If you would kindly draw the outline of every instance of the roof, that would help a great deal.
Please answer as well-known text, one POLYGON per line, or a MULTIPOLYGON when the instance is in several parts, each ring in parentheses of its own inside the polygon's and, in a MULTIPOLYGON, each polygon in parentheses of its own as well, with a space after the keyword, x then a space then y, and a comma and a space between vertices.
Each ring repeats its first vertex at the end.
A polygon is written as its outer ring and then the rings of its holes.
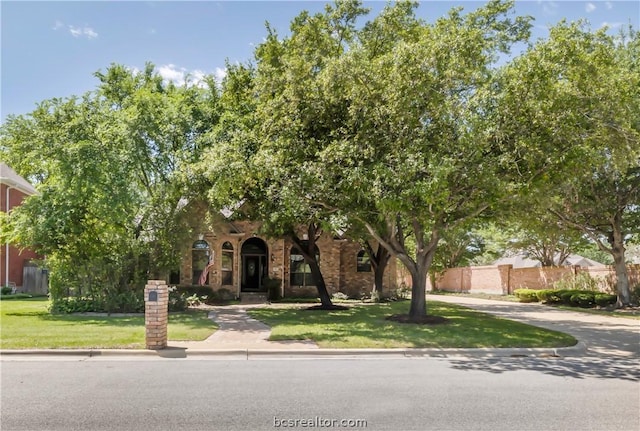
MULTIPOLYGON (((516 254, 515 255, 507 256, 501 258, 492 263, 494 265, 506 265, 511 264, 515 268, 521 268, 540 267, 541 263, 539 261, 528 258, 525 254, 516 254)), ((562 265, 564 266, 598 267, 604 267, 605 265, 599 262, 574 254, 570 254, 562 265)))
POLYGON ((0 184, 4 184, 16 189, 22 192, 27 195, 32 195, 37 194, 36 189, 26 180, 15 172, 14 170, 4 163, 0 163, 0 184))

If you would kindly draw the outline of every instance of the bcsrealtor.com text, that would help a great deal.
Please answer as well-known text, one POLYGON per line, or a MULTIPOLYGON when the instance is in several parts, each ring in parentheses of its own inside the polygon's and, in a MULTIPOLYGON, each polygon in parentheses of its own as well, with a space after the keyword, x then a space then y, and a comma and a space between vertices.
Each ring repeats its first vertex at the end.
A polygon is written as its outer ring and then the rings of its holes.
POLYGON ((317 416, 310 418, 279 418, 274 416, 273 421, 273 427, 276 428, 367 428, 367 421, 364 419, 341 419, 325 418, 317 416))

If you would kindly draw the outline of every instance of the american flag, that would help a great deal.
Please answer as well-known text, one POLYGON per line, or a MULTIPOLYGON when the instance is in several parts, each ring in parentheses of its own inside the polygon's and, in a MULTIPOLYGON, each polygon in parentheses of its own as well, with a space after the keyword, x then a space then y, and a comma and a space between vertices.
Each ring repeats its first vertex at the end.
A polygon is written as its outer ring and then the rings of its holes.
POLYGON ((198 284, 204 286, 206 283, 207 277, 210 269, 214 264, 213 260, 214 259, 210 258, 209 262, 204 269, 201 274, 198 281, 198 284))

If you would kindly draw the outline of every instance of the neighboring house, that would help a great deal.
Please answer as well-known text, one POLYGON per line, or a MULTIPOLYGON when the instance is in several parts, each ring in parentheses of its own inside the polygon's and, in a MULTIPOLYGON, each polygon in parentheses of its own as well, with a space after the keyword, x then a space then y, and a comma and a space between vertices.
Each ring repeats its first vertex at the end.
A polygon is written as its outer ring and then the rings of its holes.
MULTIPOLYGON (((515 268, 529 268, 540 267, 542 266, 540 261, 528 258, 525 254, 516 254, 511 256, 506 256, 499 259, 491 264, 495 266, 502 265, 511 265, 515 268)), ((575 254, 571 254, 564 262, 562 266, 596 267, 605 267, 605 265, 596 261, 575 254)))
MULTIPOLYGON (((43 258, 30 250, 21 250, 9 244, 2 244, 0 252, 0 285, 16 287, 20 291, 23 286, 23 278, 24 268, 30 266, 29 261, 43 258)), ((8 213, 14 208, 20 205, 26 197, 37 193, 34 187, 12 169, 4 163, 0 163, 0 211, 8 213)))
MULTIPOLYGON (((281 238, 267 238, 259 233, 260 222, 231 221, 221 218, 210 231, 197 234, 184 249, 180 272, 172 274, 171 283, 185 285, 207 285, 220 294, 240 297, 266 293, 265 277, 282 279, 281 295, 285 297, 317 297, 317 290, 308 266, 290 239, 281 238)), ((374 280, 373 268, 366 253, 357 242, 322 234, 316 243, 319 249, 318 259, 329 295, 340 292, 352 297, 359 297, 372 291, 374 280)), ((393 259, 388 264, 384 280, 384 291, 394 293, 396 286, 396 265, 393 259)))

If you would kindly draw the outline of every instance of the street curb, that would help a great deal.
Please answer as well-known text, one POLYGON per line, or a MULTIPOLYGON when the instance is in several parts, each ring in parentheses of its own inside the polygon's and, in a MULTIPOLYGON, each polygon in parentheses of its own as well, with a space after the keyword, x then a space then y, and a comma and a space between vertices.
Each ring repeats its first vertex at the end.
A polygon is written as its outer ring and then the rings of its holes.
POLYGON ((117 356, 153 356, 169 358, 185 358, 191 356, 240 357, 247 359, 254 358, 318 358, 381 357, 415 358, 426 357, 493 357, 497 358, 514 357, 564 357, 583 356, 588 350, 584 342, 578 342, 575 346, 556 348, 444 348, 401 348, 379 349, 293 349, 289 350, 281 349, 195 349, 171 347, 158 350, 94 349, 42 349, 0 350, 0 356, 39 355, 64 356, 102 357, 117 356))

